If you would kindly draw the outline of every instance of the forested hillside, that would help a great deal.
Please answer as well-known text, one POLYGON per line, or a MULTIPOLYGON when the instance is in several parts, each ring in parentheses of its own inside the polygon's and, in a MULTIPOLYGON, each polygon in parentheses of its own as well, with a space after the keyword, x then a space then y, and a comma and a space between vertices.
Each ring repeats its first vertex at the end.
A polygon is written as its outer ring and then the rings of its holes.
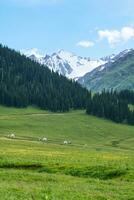
POLYGON ((104 65, 100 66, 92 71, 88 73, 83 77, 79 79, 79 82, 84 86, 90 90, 97 92, 98 91, 102 91, 103 89, 107 90, 111 90, 112 89, 120 91, 125 89, 134 90, 134 50, 132 49, 127 52, 126 54, 121 53, 117 56, 116 56, 112 62, 107 63, 104 65))
POLYGON ((89 95, 87 90, 82 88, 79 84, 68 79, 62 76, 57 73, 51 72, 48 68, 37 63, 21 55, 17 52, 1 45, 0 46, 0 104, 8 106, 22 107, 26 107, 29 105, 35 105, 43 109, 54 111, 67 111, 72 108, 76 109, 85 108, 88 95, 89 95))
POLYGON ((127 123, 133 125, 134 125, 134 112, 131 105, 134 105, 134 93, 133 91, 125 90, 120 91, 122 92, 110 91, 102 91, 104 92, 94 94, 93 97, 91 94, 87 107, 87 114, 89 114, 104 118, 109 119, 118 123, 127 123))

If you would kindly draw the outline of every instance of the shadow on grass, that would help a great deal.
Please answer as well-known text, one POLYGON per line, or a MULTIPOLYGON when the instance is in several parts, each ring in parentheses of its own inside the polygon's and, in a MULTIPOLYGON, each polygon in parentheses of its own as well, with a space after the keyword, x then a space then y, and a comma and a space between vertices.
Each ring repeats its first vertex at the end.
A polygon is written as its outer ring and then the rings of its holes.
POLYGON ((30 164, 26 163, 23 164, 19 163, 18 164, 14 163, 2 163, 4 164, 0 164, 0 168, 7 169, 19 169, 30 170, 34 170, 40 173, 59 174, 63 174, 77 177, 90 178, 96 178, 102 180, 106 180, 120 177, 126 174, 128 169, 119 167, 117 168, 113 166, 98 166, 82 167, 80 168, 67 166, 51 165, 46 166, 41 164, 35 163, 30 164))
POLYGON ((0 168, 9 169, 26 169, 37 170, 42 168, 43 166, 42 165, 37 163, 29 164, 25 163, 27 164, 22 164, 18 163, 20 164, 12 163, 3 163, 5 164, 0 164, 0 168))
POLYGON ((62 166, 63 167, 56 168, 44 167, 41 169, 39 169, 40 174, 41 173, 43 172, 50 173, 61 173, 67 175, 75 176, 75 177, 92 178, 97 178, 101 180, 106 180, 115 178, 120 177, 126 174, 127 173, 127 169, 115 168, 111 168, 103 166, 95 166, 79 168, 62 166))

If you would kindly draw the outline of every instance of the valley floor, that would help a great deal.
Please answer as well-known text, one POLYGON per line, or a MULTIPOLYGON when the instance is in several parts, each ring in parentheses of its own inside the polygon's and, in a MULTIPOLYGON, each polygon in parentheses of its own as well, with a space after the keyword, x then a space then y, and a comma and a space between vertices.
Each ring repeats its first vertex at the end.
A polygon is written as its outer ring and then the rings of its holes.
POLYGON ((23 109, 19 109, 0 107, 0 200, 134 200, 134 127, 125 125, 116 124, 109 121, 86 115, 84 111, 74 111, 67 113, 60 114, 51 113, 34 108, 23 109), (39 137, 47 137, 49 141, 42 143, 44 142, 39 141, 39 137), (14 133, 16 136, 14 140, 7 137, 9 133, 14 133), (63 144, 64 140, 70 140, 72 144, 68 145, 63 144))

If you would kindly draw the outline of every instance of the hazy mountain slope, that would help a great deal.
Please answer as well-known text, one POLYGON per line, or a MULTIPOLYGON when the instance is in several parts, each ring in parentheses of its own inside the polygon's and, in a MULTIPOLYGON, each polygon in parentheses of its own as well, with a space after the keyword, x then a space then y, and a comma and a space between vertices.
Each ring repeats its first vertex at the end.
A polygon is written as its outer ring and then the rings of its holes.
POLYGON ((104 89, 111 89, 111 88, 119 90, 124 89, 134 89, 134 50, 130 49, 132 50, 127 50, 117 55, 114 59, 115 59, 114 62, 110 62, 104 65, 100 66, 91 72, 86 74, 86 75, 78 80, 81 84, 89 89, 96 91, 100 91, 104 89))

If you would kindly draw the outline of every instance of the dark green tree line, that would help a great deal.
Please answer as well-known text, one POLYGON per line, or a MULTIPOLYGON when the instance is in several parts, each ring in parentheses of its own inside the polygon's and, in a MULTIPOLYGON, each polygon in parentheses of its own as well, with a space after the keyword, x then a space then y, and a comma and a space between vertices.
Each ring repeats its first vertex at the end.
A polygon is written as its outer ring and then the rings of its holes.
POLYGON ((43 109, 54 111, 67 111, 70 109, 79 109, 86 108, 86 104, 89 94, 87 90, 81 87, 78 83, 68 79, 62 76, 57 73, 52 72, 46 67, 34 62, 17 52, 1 45, 0 46, 0 104, 8 106, 22 107, 26 107, 30 105, 35 105, 43 109))
POLYGON ((134 125, 134 111, 129 109, 129 104, 134 104, 134 91, 125 90, 120 92, 112 91, 104 91, 100 93, 97 93, 90 97, 88 101, 87 108, 86 113, 87 111, 87 114, 95 115, 95 116, 104 118, 109 119, 118 123, 127 123, 133 125, 134 125))

